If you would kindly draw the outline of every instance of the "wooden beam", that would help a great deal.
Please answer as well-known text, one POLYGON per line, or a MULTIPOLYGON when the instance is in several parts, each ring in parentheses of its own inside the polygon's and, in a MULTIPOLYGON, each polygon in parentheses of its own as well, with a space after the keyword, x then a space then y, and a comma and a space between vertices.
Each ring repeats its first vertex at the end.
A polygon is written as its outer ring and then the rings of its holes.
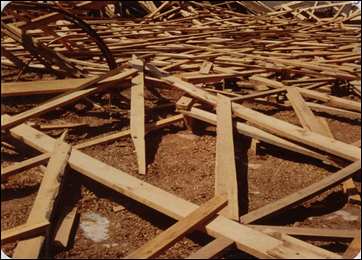
POLYGON ((343 255, 343 256, 345 259, 349 259, 356 258, 356 257, 361 251, 361 235, 360 233, 356 235, 356 236, 351 243, 348 248, 343 255))
POLYGON ((125 259, 146 259, 151 258, 155 256, 162 251, 170 247, 179 240, 187 233, 193 230, 197 226, 210 220, 216 213, 227 205, 228 201, 225 196, 215 196, 215 197, 199 207, 194 211, 184 218, 180 220, 175 224, 163 232, 140 248, 128 255, 125 259))
POLYGON ((361 230, 338 229, 320 228, 296 227, 280 226, 256 225, 247 225, 257 230, 264 231, 277 232, 290 235, 292 236, 301 237, 309 239, 316 239, 335 240, 333 239, 340 240, 350 240, 354 238, 361 230))
POLYGON ((2 116, 2 129, 7 130, 12 127, 24 122, 30 118, 43 114, 57 107, 66 105, 98 91, 100 91, 100 87, 91 88, 87 88, 94 84, 100 82, 105 79, 112 77, 114 77, 120 80, 124 79, 130 76, 135 74, 137 71, 133 69, 129 69, 124 71, 120 74, 120 68, 118 68, 94 79, 88 81, 77 88, 72 90, 53 99, 41 105, 21 113, 14 116, 7 120, 3 120, 2 116))
MULTIPOLYGON (((277 136, 264 131, 258 128, 245 124, 246 123, 236 122, 236 128, 239 133, 253 138, 276 146, 314 158, 323 161, 327 161, 332 164, 333 162, 329 160, 327 156, 323 155, 301 146, 284 139, 277 136)), ((189 111, 182 111, 183 114, 193 117, 211 124, 216 125, 217 119, 216 115, 212 113, 203 110, 195 107, 191 107, 193 108, 189 111)))
POLYGON ((134 67, 137 67, 138 75, 132 79, 131 99, 130 122, 130 128, 132 140, 134 145, 137 157, 138 169, 139 174, 146 174, 146 154, 145 131, 145 118, 144 95, 144 62, 138 59, 133 59, 132 61, 134 67))
POLYGON ((312 110, 308 107, 303 98, 298 91, 298 90, 293 87, 288 87, 287 90, 287 96, 292 105, 295 112, 301 123, 304 128, 319 134, 324 135, 326 131, 325 127, 321 124, 317 117, 313 114, 312 110))
POLYGON ((73 207, 71 211, 69 211, 61 221, 59 227, 58 227, 54 238, 54 242, 59 244, 65 248, 67 248, 69 244, 72 232, 76 219, 78 213, 77 212, 78 208, 76 207, 77 206, 73 207))
POLYGON ((222 95, 218 94, 218 100, 216 109, 217 115, 217 127, 216 150, 215 180, 215 195, 227 195, 228 201, 228 206, 220 213, 223 215, 234 220, 239 221, 239 211, 238 188, 238 183, 235 158, 235 154, 233 136, 233 125, 230 99, 222 95))
POLYGON ((40 235, 44 233, 50 224, 48 220, 37 223, 31 224, 24 224, 7 230, 1 231, 1 242, 4 243, 14 242, 18 240, 31 238, 32 237, 40 235))
MULTIPOLYGON (((273 117, 261 113, 236 103, 232 103, 232 109, 234 114, 239 117, 249 121, 258 126, 267 129, 268 131, 287 138, 319 149, 352 161, 356 161, 361 159, 361 150, 355 147, 337 140, 326 137, 322 135, 305 130, 299 127, 273 117)), ((195 97, 215 106, 216 104, 216 97, 213 95, 197 87, 190 83, 173 76, 162 77, 163 74, 159 73, 157 74, 172 85, 182 90, 195 97)))
MULTIPOLYGON (((64 174, 72 148, 69 144, 63 142, 62 137, 56 142, 45 173, 39 188, 38 193, 26 223, 29 225, 41 222, 45 220, 50 220, 51 214, 60 188, 62 177, 64 174)), ((44 235, 20 241, 14 250, 13 258, 38 258, 42 246, 45 239, 44 235)))
POLYGON ((311 198, 316 195, 321 193, 332 187, 337 185, 349 178, 354 174, 360 170, 361 166, 361 161, 358 161, 351 164, 345 168, 307 187, 289 195, 246 214, 241 217, 241 221, 246 224, 254 222, 263 218, 280 212, 296 205, 311 198))
POLYGON ((217 238, 212 241, 187 257, 186 259, 209 259, 217 257, 220 254, 225 250, 235 245, 234 241, 228 239, 222 238, 217 238))
MULTIPOLYGON (((69 161, 71 168, 98 182, 139 202, 173 218, 178 219, 184 218, 193 211, 197 209, 198 206, 152 185, 147 183, 97 160, 73 148, 69 161), (106 170, 107 175, 103 175, 106 170)), ((310 256, 309 249, 301 250, 295 250, 290 246, 288 246, 282 241, 228 219, 222 216, 221 215, 205 226, 205 231, 210 235, 214 237, 223 237, 234 241, 239 249, 257 257, 271 258, 271 254, 278 254, 278 258, 285 258, 310 256)), ((22 124, 10 130, 10 134, 15 138, 20 139, 25 143, 42 152, 49 152, 54 148, 55 140, 41 132, 26 125, 22 124)), ((318 254, 314 254, 314 257, 322 257, 318 254)), ((338 254, 334 255, 338 258, 338 254)))
MULTIPOLYGON (((9 166, 5 167, 1 169, 1 177, 2 181, 15 174, 22 171, 29 169, 45 162, 49 159, 51 153, 46 153, 39 155, 23 161, 18 163, 15 163, 9 166)), ((100 137, 77 144, 72 148, 81 149, 95 145, 101 144, 113 141, 129 135, 130 135, 130 130, 129 129, 105 136, 100 137)), ((147 133, 167 126, 171 124, 182 120, 183 118, 182 114, 172 116, 147 125, 147 133)))

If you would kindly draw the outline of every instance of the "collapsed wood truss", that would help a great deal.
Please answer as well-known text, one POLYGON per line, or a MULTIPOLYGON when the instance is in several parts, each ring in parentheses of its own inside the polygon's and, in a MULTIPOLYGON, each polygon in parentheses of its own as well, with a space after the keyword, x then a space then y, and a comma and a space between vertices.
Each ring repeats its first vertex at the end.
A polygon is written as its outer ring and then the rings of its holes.
MULTIPOLYGON (((157 4, 147 1, 138 1, 136 6, 145 12, 143 19, 121 19, 115 14, 94 18, 89 15, 92 11, 101 9, 107 14, 108 3, 88 1, 71 6, 66 4, 52 5, 18 2, 9 8, 2 19, 2 68, 5 72, 4 78, 15 76, 18 81, 27 72, 50 73, 59 79, 27 82, 23 81, 1 84, 2 97, 53 94, 57 96, 39 106, 15 115, 2 115, 1 122, 3 135, 19 140, 41 152, 39 156, 2 168, 2 181, 17 173, 41 164, 48 164, 32 212, 24 225, 2 232, 2 242, 19 240, 13 258, 38 258, 44 243, 48 243, 52 212, 61 200, 57 195, 67 166, 120 193, 177 220, 176 224, 126 258, 150 258, 156 256, 191 230, 200 229, 216 239, 189 258, 211 258, 232 245, 258 258, 341 258, 341 256, 303 241, 298 238, 311 237, 358 240, 359 231, 314 229, 257 225, 253 223, 268 216, 277 214, 342 183, 351 201, 361 201, 352 177, 360 174, 361 162, 360 141, 350 144, 335 139, 327 123, 317 112, 357 121, 361 119, 360 89, 360 26, 353 23, 361 14, 349 3, 316 3, 310 7, 305 7, 302 2, 291 2, 274 9, 259 2, 229 1, 220 4, 166 1, 157 4), (80 151, 86 147, 115 140, 125 136, 131 136, 136 150, 139 174, 147 174, 145 136, 150 132, 182 120, 192 131, 199 120, 217 126, 217 136, 215 182, 215 197, 204 205, 198 206, 95 159, 80 151), (279 200, 240 216, 238 193, 238 176, 234 146, 234 133, 318 160, 339 170, 318 182, 279 200), (118 133, 72 145, 65 141, 65 134, 56 140, 42 132, 47 126, 30 125, 28 120, 45 114, 57 108, 86 99, 90 101, 94 94, 110 91, 118 93, 131 88, 129 103, 130 128, 118 133), (178 114, 155 122, 145 122, 145 91, 160 97, 164 88, 181 90, 185 93, 176 104, 178 114), (255 110, 248 105, 254 101, 294 110, 299 122, 299 126, 255 110), (333 9, 331 17, 325 17, 316 10, 333 9), (248 13, 238 12, 233 5, 248 9, 248 13)), ((57 237, 66 244, 74 217, 74 212, 62 224, 57 237)), ((120 14, 130 15, 138 9, 122 6, 120 14)), ((82 127, 82 125, 67 125, 58 128, 82 127)), ((350 250, 356 250, 354 241, 350 250)))

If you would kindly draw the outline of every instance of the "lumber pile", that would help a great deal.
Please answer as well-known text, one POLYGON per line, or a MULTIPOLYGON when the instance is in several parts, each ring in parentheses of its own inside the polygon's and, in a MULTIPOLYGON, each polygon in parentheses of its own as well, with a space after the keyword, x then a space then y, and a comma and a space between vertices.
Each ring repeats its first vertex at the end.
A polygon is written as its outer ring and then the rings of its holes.
POLYGON ((295 1, 272 7, 261 1, 222 1, 216 2, 176 1, 78 1, 45 3, 16 1, 8 6, 2 17, 1 59, 2 77, 1 96, 5 106, 16 106, 18 101, 42 97, 45 102, 16 113, 1 112, 2 148, 22 153, 21 145, 29 146, 41 154, 2 167, 2 184, 37 166, 46 165, 36 198, 25 223, 2 232, 2 244, 15 243, 12 258, 37 258, 50 255, 56 244, 61 244, 66 251, 70 244, 78 210, 75 204, 60 220, 56 217, 64 206, 64 185, 72 179, 75 171, 130 199, 176 220, 174 224, 134 251, 122 256, 126 258, 155 258, 197 229, 215 239, 189 255, 189 259, 203 259, 221 256, 228 248, 234 248, 258 258, 342 258, 356 251, 360 230, 266 225, 262 221, 271 216, 277 216, 328 191, 342 190, 347 204, 359 207, 361 200, 359 192, 361 161, 360 139, 348 142, 334 134, 327 118, 353 125, 359 124, 361 119, 361 44, 360 11, 353 2, 295 1), (215 126, 216 143, 214 181, 214 192, 211 199, 200 206, 147 182, 152 132, 180 123, 193 134, 203 135, 202 124, 215 126), (276 148, 298 161, 305 164, 313 163, 330 170, 330 175, 311 185, 251 211, 245 211, 244 193, 248 196, 247 172, 240 165, 247 159, 249 146, 239 138, 249 139, 253 146, 276 148), (134 148, 139 178, 88 155, 81 149, 101 144, 105 145, 129 136, 134 148), (75 110, 81 116, 89 112, 111 118, 121 118, 115 132, 82 140, 76 144, 67 139, 67 134, 94 127, 107 133, 108 129, 88 121, 74 122, 64 120, 49 124, 42 122, 45 117, 56 117, 61 109, 75 110), (347 242, 351 245, 343 252, 332 252, 310 242, 318 239, 347 242), (294 122, 264 111, 258 107, 264 105, 293 114, 294 122), (54 131, 62 135, 54 139, 54 131))

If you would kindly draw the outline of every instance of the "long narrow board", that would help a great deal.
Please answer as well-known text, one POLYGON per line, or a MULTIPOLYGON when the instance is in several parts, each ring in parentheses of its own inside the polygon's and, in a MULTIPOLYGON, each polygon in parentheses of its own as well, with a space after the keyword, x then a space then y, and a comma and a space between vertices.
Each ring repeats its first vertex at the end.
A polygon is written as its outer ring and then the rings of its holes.
MULTIPOLYGON (((114 190, 164 214, 175 219, 180 219, 185 217, 193 211, 197 209, 197 205, 176 196, 159 188, 138 179, 128 174, 99 161, 73 148, 69 161, 69 164, 71 168, 96 181, 114 190), (103 174, 106 170, 107 174, 103 174)), ((310 249, 300 250, 293 250, 293 243, 286 245, 280 240, 221 216, 218 217, 205 226, 205 231, 210 235, 214 237, 223 237, 235 241, 237 248, 259 258, 271 258, 271 252, 277 253, 279 258, 302 258, 306 256, 310 257, 310 249)), ((43 153, 52 151, 55 144, 55 140, 49 136, 25 124, 23 124, 9 130, 11 135, 43 153)), ((314 254, 314 257, 322 257, 318 254, 314 254)), ((335 258, 341 258, 336 253, 335 258)))
POLYGON ((11 229, 5 230, 1 232, 1 242, 4 243, 13 242, 17 240, 30 238, 41 234, 45 232, 46 228, 50 225, 49 221, 43 221, 43 222, 31 224, 24 224, 11 229))
POLYGON ((234 241, 228 239, 222 238, 217 238, 212 241, 187 257, 186 259, 209 259, 217 257, 217 256, 225 250, 231 247, 235 244, 234 241))
POLYGON ((319 134, 325 135, 326 130, 324 126, 322 125, 318 119, 313 113, 311 109, 307 106, 303 98, 296 88, 292 87, 288 87, 287 90, 287 96, 292 105, 295 112, 301 123, 304 128, 319 134))
POLYGON ((70 212, 68 212, 62 220, 57 230, 55 235, 54 240, 55 243, 59 243, 61 245, 65 248, 67 248, 69 244, 72 231, 76 220, 78 207, 74 206, 70 212))
MULTIPOLYGON (((12 165, 5 167, 1 169, 1 179, 4 180, 10 176, 19 172, 29 169, 45 162, 49 159, 51 153, 42 154, 12 165)), ((99 144, 102 144, 116 140, 126 136, 130 135, 130 130, 128 129, 122 131, 105 136, 100 137, 77 144, 72 148, 81 149, 99 144)), ((171 124, 183 120, 183 114, 178 114, 178 115, 167 117, 169 118, 162 119, 154 123, 147 125, 147 133, 167 126, 171 124)))
MULTIPOLYGON (((72 149, 71 145, 64 143, 61 136, 56 142, 45 173, 39 188, 39 190, 30 213, 28 218, 26 224, 33 224, 41 222, 45 220, 49 221, 59 190, 62 178, 72 149)), ((44 235, 20 241, 14 250, 13 258, 18 258, 25 259, 32 258, 38 258, 42 246, 45 239, 44 235)))
POLYGON ((136 59, 132 60, 134 66, 136 66, 138 71, 138 75, 132 79, 131 100, 130 122, 130 126, 131 136, 134 144, 137 157, 138 167, 138 172, 143 175, 146 174, 146 154, 145 131, 145 119, 144 96, 144 65, 143 61, 136 59))
POLYGON ((143 246, 127 256, 125 259, 146 259, 151 258, 155 256, 163 250, 168 248, 180 239, 188 232, 192 230, 197 226, 204 223, 215 215, 222 208, 227 205, 228 201, 225 196, 216 196, 204 204, 169 228, 147 243, 143 246))
POLYGON ((216 109, 217 115, 217 127, 216 150, 215 182, 215 195, 227 195, 228 201, 228 206, 220 213, 229 218, 238 221, 239 219, 238 183, 235 158, 235 154, 233 136, 233 123, 232 118, 231 103, 230 99, 222 95, 218 94, 218 100, 216 109))
POLYGON ((246 214, 241 217, 241 221, 246 224, 254 222, 272 214, 279 213, 283 210, 285 210, 297 204, 307 200, 316 195, 321 193, 330 188, 341 183, 352 176, 361 169, 361 161, 357 161, 337 172, 332 174, 324 179, 296 192, 274 202, 268 204, 260 208, 250 212, 246 214))
POLYGON ((119 80, 121 80, 135 74, 137 71, 133 69, 129 69, 124 71, 120 74, 120 69, 118 68, 103 75, 99 77, 95 78, 91 78, 86 82, 78 87, 47 102, 43 104, 31 109, 11 117, 7 120, 2 120, 2 129, 6 130, 23 122, 30 118, 43 114, 57 107, 66 105, 71 103, 84 97, 101 90, 102 88, 98 87, 88 88, 89 87, 108 78, 108 79, 113 77, 119 80))
MULTIPOLYGON (((349 199, 356 202, 361 202, 361 198, 355 185, 352 178, 350 178, 342 183, 344 193, 348 195, 349 199)), ((323 118, 319 118, 320 122, 325 128, 325 132, 324 134, 329 137, 334 138, 333 134, 330 129, 327 121, 323 118)))
MULTIPOLYGON (((268 131, 295 141, 300 142, 341 157, 353 161, 357 161, 361 159, 361 150, 351 145, 326 137, 322 135, 307 131, 299 127, 284 121, 264 114, 236 103, 232 103, 232 108, 234 115, 249 121, 258 126, 267 129, 268 131)), ((215 106, 216 104, 216 96, 211 94, 206 91, 199 88, 192 84, 182 80, 180 78, 172 76, 163 76, 162 72, 158 71, 151 67, 150 70, 173 86, 186 92, 192 96, 215 106)))

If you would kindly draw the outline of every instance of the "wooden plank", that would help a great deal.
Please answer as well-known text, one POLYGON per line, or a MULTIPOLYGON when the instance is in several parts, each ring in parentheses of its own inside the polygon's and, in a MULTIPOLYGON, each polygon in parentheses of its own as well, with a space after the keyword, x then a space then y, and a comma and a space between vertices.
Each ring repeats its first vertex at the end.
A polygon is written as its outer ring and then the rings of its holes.
POLYGON ((27 120, 30 118, 43 114, 57 107, 66 105, 98 91, 101 89, 96 87, 97 88, 84 89, 98 82, 110 77, 114 77, 120 80, 124 79, 136 73, 137 71, 133 69, 126 70, 121 73, 115 73, 120 71, 120 67, 95 79, 88 81, 77 88, 68 93, 68 92, 32 109, 26 111, 16 115, 7 120, 2 120, 2 129, 6 130, 27 120))
MULTIPOLYGON (((14 163, 14 164, 7 167, 1 168, 1 179, 6 180, 10 176, 19 172, 29 169, 45 162, 49 159, 51 153, 46 153, 31 158, 18 163, 14 163)), ((130 130, 128 129, 119 132, 102 137, 100 137, 74 145, 72 148, 81 149, 95 145, 102 144, 116 140, 126 136, 130 135, 130 130)), ((147 125, 147 133, 161 128, 182 120, 183 116, 180 114, 178 115, 172 116, 147 125)))
POLYGON ((199 72, 199 73, 204 74, 209 74, 213 65, 213 63, 208 61, 204 61, 201 66, 199 72))
POLYGON ((179 240, 187 233, 193 230, 197 226, 210 220, 216 213, 227 205, 228 201, 226 197, 217 195, 215 197, 199 207, 194 211, 184 218, 180 220, 175 224, 144 245, 143 246, 127 256, 125 259, 146 259, 154 257, 163 250, 164 250, 170 247, 179 240))
POLYGON ((57 229, 56 234, 54 238, 54 242, 59 244, 65 248, 67 248, 70 242, 71 235, 75 222, 77 216, 77 212, 78 208, 76 207, 77 206, 73 207, 71 211, 70 210, 62 220, 58 228, 57 229))
MULTIPOLYGON (((348 195, 349 199, 353 201, 361 202, 361 198, 355 185, 352 178, 350 178, 342 183, 344 193, 348 195)), ((323 118, 319 118, 322 125, 325 127, 324 134, 329 137, 334 138, 333 134, 330 129, 327 121, 323 118)))
POLYGON ((46 220, 38 223, 30 224, 24 224, 8 230, 1 231, 1 240, 2 244, 12 242, 23 239, 27 239, 45 233, 45 232, 48 227, 50 223, 46 220))
MULTIPOLYGON (((64 172, 72 149, 71 145, 63 142, 62 137, 56 141, 56 143, 48 164, 46 172, 40 185, 39 190, 30 213, 26 223, 29 225, 47 220, 49 221, 53 208, 56 199, 58 194, 64 172)), ((45 239, 45 235, 23 240, 19 242, 14 250, 13 258, 38 258, 42 246, 45 239)))
MULTIPOLYGON (((287 138, 319 149, 352 161, 361 160, 361 150, 355 147, 337 140, 326 137, 322 135, 305 130, 299 127, 273 117, 261 113, 236 103, 232 103, 232 109, 234 114, 239 117, 247 120, 255 124, 268 130, 268 131, 287 138)), ((172 76, 163 77, 163 74, 157 74, 160 76, 166 81, 178 88, 186 92, 190 95, 215 106, 216 104, 216 97, 208 92, 201 89, 188 82, 186 82, 176 77, 172 76)))
POLYGON ((146 154, 145 131, 145 119, 144 96, 144 65, 143 61, 136 59, 132 60, 134 66, 136 66, 138 71, 138 75, 132 79, 131 99, 130 122, 130 128, 132 140, 135 147, 136 155, 137 155, 138 171, 139 174, 146 174, 146 154))
MULTIPOLYGON (((187 201, 123 172, 99 161, 73 148, 69 161, 71 168, 106 186, 156 210, 173 218, 178 219, 185 217, 193 211, 197 209, 197 205, 187 201), (103 175, 106 170, 107 175, 103 175)), ((214 237, 223 237, 234 241, 239 249, 257 257, 271 258, 271 251, 283 252, 280 258, 302 257, 307 253, 299 249, 296 251, 285 245, 282 241, 228 219, 222 216, 221 215, 205 226, 205 231, 210 235, 214 237)), ((50 152, 54 147, 54 139, 24 124, 22 124, 10 130, 11 135, 15 138, 20 139, 25 143, 42 152, 50 152)), ((315 253, 314 257, 321 257, 315 253)), ((340 256, 336 255, 337 259, 340 256)))
POLYGON ((234 241, 228 240, 230 239, 220 238, 213 239, 214 240, 198 250, 187 257, 186 259, 209 259, 217 257, 223 251, 231 247, 235 244, 234 241))
POLYGON ((339 184, 349 178, 358 171, 360 170, 361 166, 361 161, 358 161, 351 164, 345 168, 307 187, 289 195, 283 198, 268 204, 260 208, 246 214, 241 217, 242 223, 251 223, 261 219, 272 214, 278 213, 291 207, 297 204, 307 200, 318 194, 319 194, 334 186, 339 184))
MULTIPOLYGON (((239 122, 236 123, 236 128, 239 133, 270 144, 289 150, 308 156, 314 158, 332 163, 327 156, 322 155, 313 151, 291 142, 252 126, 239 122)), ((216 125, 217 120, 215 114, 194 107, 189 111, 183 111, 184 114, 198 119, 207 122, 211 124, 216 125)))
POLYGON ((239 221, 239 211, 238 188, 238 183, 235 158, 235 154, 233 136, 233 125, 230 99, 218 93, 218 98, 216 110, 217 114, 217 128, 216 149, 215 182, 215 195, 226 195, 228 199, 228 206, 220 213, 223 215, 234 220, 239 221))
POLYGON ((322 135, 325 135, 326 130, 324 126, 322 125, 318 119, 313 113, 311 109, 307 106, 303 98, 298 91, 298 90, 293 87, 288 87, 287 90, 287 96, 292 105, 295 112, 301 123, 303 127, 309 130, 322 135))
POLYGON ((347 259, 351 259, 356 257, 361 251, 361 234, 359 233, 353 240, 349 246, 348 248, 343 255, 344 258, 347 259))
POLYGON ((296 227, 280 226, 256 225, 247 225, 257 230, 264 231, 277 232, 294 236, 298 237, 302 237, 305 239, 318 239, 335 240, 333 239, 340 240, 346 240, 344 239, 350 240, 354 238, 361 230, 338 229, 320 228, 296 227))

